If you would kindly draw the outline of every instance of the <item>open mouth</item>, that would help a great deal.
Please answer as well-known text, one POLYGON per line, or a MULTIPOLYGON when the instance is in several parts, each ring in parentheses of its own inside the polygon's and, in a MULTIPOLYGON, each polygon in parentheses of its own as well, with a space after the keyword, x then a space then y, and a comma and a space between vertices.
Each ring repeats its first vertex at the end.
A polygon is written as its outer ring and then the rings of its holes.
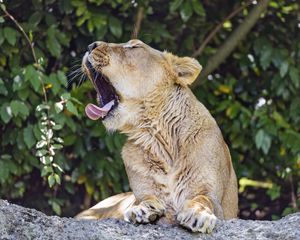
POLYGON ((118 105, 119 99, 119 98, 114 88, 110 83, 108 78, 102 73, 94 69, 89 61, 85 61, 85 65, 89 72, 89 78, 91 78, 91 80, 96 90, 97 94, 97 101, 99 106, 95 105, 96 104, 89 103, 85 108, 86 115, 91 119, 94 120, 103 119, 118 105))

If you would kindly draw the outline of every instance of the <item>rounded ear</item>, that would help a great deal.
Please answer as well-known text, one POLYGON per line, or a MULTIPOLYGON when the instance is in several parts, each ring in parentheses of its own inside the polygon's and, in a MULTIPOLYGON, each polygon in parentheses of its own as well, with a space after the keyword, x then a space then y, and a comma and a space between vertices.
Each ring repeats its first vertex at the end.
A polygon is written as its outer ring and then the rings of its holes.
POLYGON ((176 75, 177 76, 175 82, 181 85, 189 85, 193 83, 198 76, 202 69, 202 67, 198 61, 196 59, 188 57, 178 57, 170 53, 166 53, 166 57, 168 60, 172 68, 176 75))

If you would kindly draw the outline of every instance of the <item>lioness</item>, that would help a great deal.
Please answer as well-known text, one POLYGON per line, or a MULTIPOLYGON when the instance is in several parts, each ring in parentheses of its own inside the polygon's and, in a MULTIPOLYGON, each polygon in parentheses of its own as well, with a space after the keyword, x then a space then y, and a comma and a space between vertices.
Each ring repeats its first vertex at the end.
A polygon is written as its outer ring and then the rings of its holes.
POLYGON ((236 176, 232 165, 229 151, 216 122, 204 105, 199 102, 188 87, 195 80, 202 68, 196 59, 185 57, 179 57, 167 52, 162 52, 154 49, 139 40, 132 40, 121 44, 96 42, 88 46, 88 51, 83 58, 82 69, 92 82, 97 92, 98 105, 88 104, 85 110, 88 117, 94 120, 101 119, 108 131, 118 130, 127 135, 128 139, 122 151, 122 155, 132 192, 117 195, 104 200, 93 207, 79 214, 76 218, 87 219, 119 218, 135 223, 146 223, 153 222, 174 224, 178 223, 194 232, 211 232, 216 224, 216 217, 223 219, 236 218, 238 205, 236 176))

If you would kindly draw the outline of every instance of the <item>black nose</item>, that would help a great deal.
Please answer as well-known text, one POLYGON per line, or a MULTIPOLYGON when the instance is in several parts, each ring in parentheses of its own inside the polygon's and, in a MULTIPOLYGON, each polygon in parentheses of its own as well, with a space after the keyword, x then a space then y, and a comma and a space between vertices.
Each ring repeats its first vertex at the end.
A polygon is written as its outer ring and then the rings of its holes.
POLYGON ((88 44, 88 50, 90 54, 94 48, 95 49, 97 47, 97 43, 95 42, 91 43, 89 46, 88 44))

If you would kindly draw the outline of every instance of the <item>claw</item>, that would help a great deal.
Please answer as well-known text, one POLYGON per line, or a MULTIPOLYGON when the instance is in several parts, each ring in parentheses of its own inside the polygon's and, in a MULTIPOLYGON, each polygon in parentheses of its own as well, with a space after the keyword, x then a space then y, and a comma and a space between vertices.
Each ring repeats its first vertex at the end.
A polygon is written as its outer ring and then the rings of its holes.
POLYGON ((146 202, 147 203, 143 202, 136 206, 134 206, 127 210, 124 215, 124 220, 128 222, 139 223, 147 223, 156 221, 158 218, 164 214, 164 208, 159 205, 158 208, 155 208, 155 206, 146 202))
POLYGON ((183 226, 189 229, 193 232, 210 233, 211 233, 215 226, 217 218, 216 217, 213 213, 211 213, 206 210, 199 211, 198 209, 188 209, 178 214, 177 219, 180 223, 183 226))

